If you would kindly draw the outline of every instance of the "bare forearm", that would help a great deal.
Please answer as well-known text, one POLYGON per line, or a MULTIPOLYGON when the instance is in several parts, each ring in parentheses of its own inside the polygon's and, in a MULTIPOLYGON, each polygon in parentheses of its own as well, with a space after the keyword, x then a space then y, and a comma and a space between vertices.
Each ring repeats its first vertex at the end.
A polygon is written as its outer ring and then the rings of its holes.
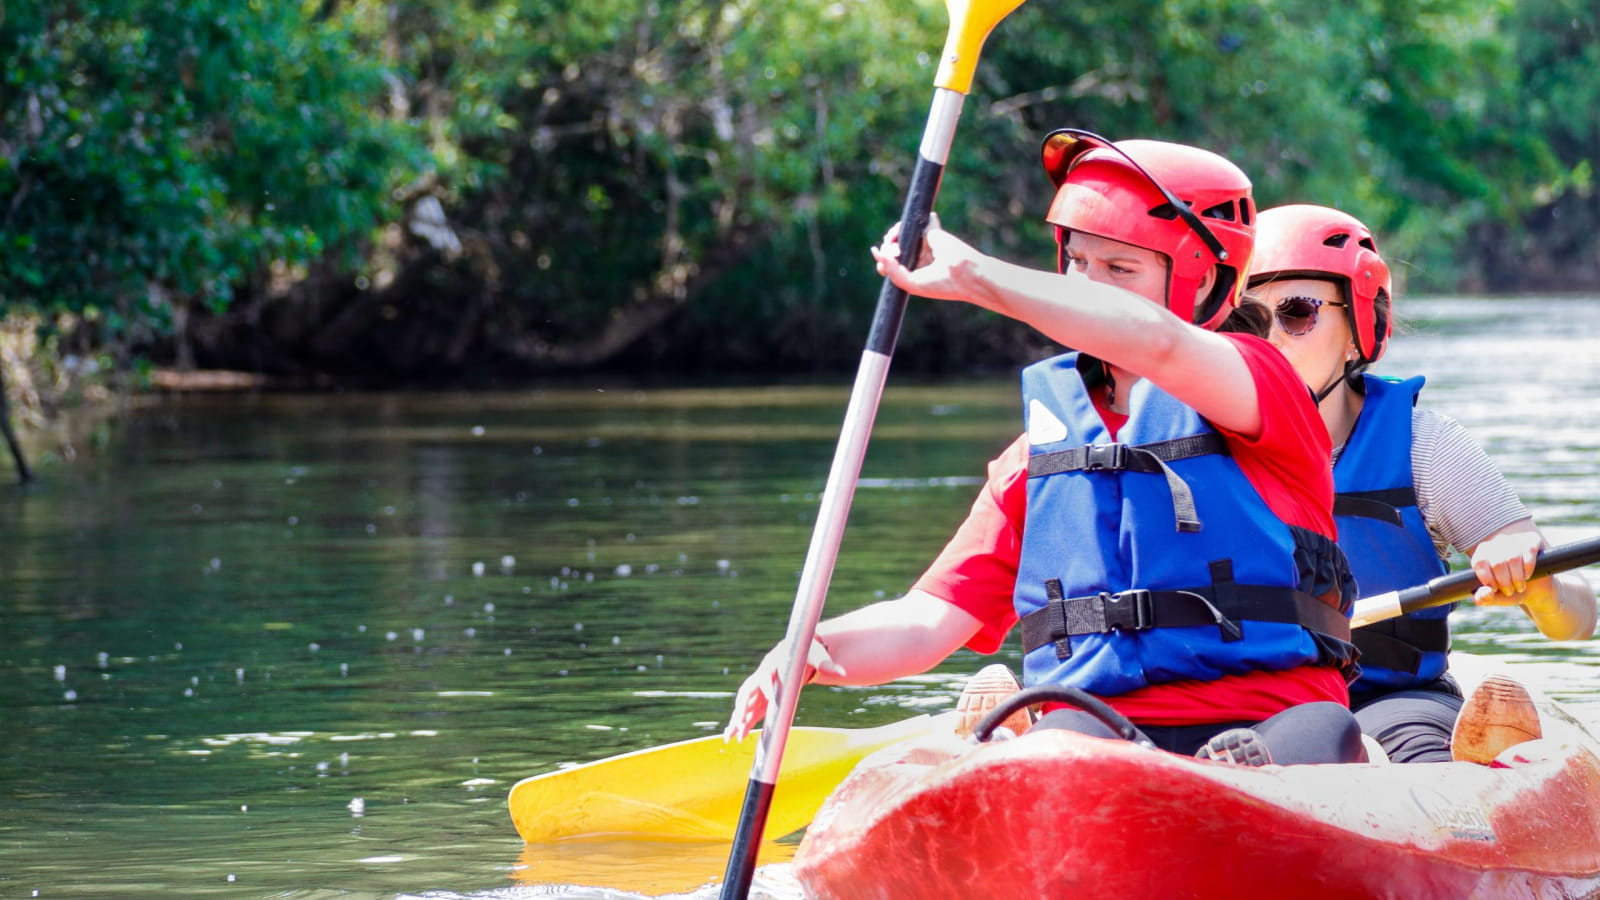
POLYGON ((1143 377, 1158 376, 1162 361, 1169 358, 1183 336, 1184 323, 1154 304, 1120 288, 1096 282, 1082 275, 1053 273, 1019 266, 993 257, 983 257, 970 283, 971 295, 976 304, 1031 325, 1051 339, 1090 354, 1143 377))
POLYGON ((816 632, 831 657, 846 671, 845 677, 819 672, 816 682, 829 684, 873 685, 924 672, 941 662, 976 633, 980 623, 969 614, 929 594, 915 591, 903 597, 866 606, 820 624, 816 632))

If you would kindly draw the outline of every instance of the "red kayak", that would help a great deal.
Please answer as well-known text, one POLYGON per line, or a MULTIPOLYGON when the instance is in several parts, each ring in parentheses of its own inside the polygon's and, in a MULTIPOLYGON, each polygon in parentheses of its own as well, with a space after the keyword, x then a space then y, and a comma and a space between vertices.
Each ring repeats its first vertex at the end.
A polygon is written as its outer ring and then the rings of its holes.
POLYGON ((1465 763, 1241 767, 1183 757, 1118 741, 1049 730, 975 746, 948 735, 886 749, 864 760, 822 807, 794 858, 794 873, 813 898, 1055 898, 1125 900, 1308 900, 1445 900, 1578 900, 1600 895, 1600 745, 1571 720, 1547 706, 1543 739, 1514 746, 1488 767, 1465 763))

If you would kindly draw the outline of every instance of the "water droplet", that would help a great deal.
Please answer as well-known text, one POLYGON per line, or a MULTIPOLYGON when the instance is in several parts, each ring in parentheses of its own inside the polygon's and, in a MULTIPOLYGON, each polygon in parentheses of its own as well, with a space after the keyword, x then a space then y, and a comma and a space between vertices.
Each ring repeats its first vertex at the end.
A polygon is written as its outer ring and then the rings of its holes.
POLYGON ((485 566, 483 562, 479 561, 475 561, 471 567, 472 574, 475 576, 482 576, 485 570, 485 566))
POLYGON ((628 564, 619 564, 615 569, 615 574, 620 577, 629 577, 632 573, 632 566, 628 564))
POLYGON ((64 681, 66 676, 66 666, 58 664, 53 668, 54 678, 59 682, 64 681))

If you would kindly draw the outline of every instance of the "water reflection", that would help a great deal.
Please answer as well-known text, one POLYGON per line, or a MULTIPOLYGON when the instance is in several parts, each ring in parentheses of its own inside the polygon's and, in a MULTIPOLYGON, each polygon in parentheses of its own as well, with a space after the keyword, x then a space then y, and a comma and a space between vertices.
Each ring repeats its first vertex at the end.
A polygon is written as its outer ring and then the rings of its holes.
MULTIPOLYGON (((717 731, 739 678, 783 632, 849 389, 839 386, 753 389, 535 391, 490 395, 168 397, 111 424, 97 453, 43 471, 42 484, 0 499, 1 700, 10 725, 0 772, 4 896, 451 897, 713 895, 726 850, 713 846, 522 845, 509 823, 504 792, 522 776, 717 731)), ((1595 534, 1598 430, 1586 410, 1600 379, 1600 303, 1554 300, 1406 302, 1413 329, 1397 338, 1382 370, 1431 376, 1423 401, 1459 419, 1485 443, 1557 543, 1595 534)), ((1014 381, 915 386, 890 378, 828 604, 831 613, 903 592, 964 515, 987 462, 1019 429, 1014 381)), ((1466 609, 1460 615, 1461 647, 1497 657, 1600 722, 1592 645, 1543 641, 1516 612, 1466 609)), ((931 674, 879 687, 806 692, 800 722, 862 729, 953 705, 963 677, 985 661, 965 651, 931 674)), ((779 844, 756 884, 759 896, 796 897, 779 844)))

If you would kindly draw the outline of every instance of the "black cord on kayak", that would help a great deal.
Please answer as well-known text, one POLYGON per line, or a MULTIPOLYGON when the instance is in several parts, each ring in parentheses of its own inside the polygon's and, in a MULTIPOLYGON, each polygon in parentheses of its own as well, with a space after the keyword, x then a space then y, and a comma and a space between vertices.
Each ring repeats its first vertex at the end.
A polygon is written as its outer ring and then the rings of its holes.
POLYGON ((1062 685, 1044 685, 1024 689, 1010 696, 984 715, 972 731, 972 738, 979 743, 988 741, 999 724, 1016 711, 1037 703, 1054 702, 1072 705, 1088 713, 1117 733, 1120 738, 1154 750, 1156 745, 1126 717, 1098 698, 1080 689, 1062 685))

